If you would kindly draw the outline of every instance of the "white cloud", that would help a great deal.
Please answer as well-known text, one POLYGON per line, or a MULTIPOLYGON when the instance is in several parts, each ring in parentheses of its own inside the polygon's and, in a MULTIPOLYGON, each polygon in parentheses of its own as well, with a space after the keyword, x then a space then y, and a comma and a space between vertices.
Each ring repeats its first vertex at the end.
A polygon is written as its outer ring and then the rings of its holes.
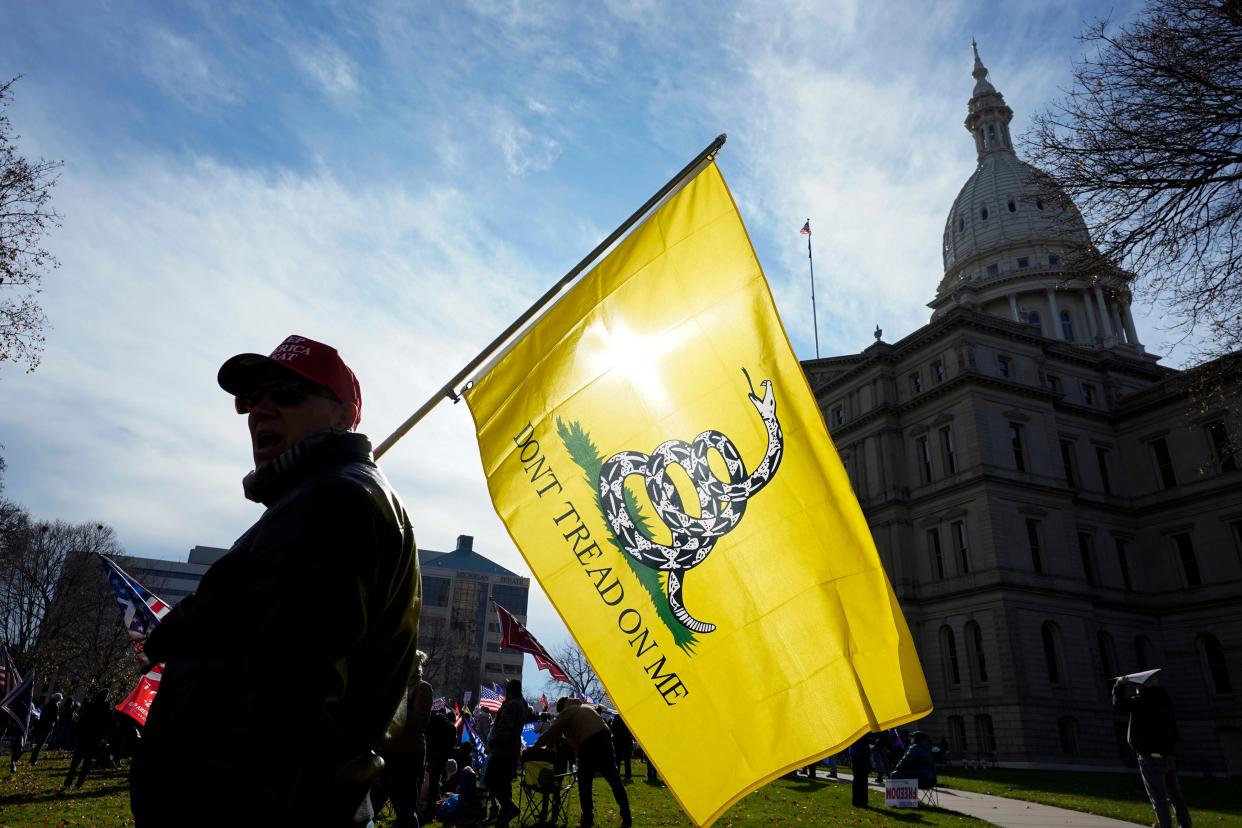
POLYGON ((359 84, 356 76, 357 71, 354 65, 343 52, 329 41, 324 40, 314 46, 299 44, 292 47, 296 64, 304 74, 331 97, 345 97, 359 92, 359 84))
POLYGON ((200 108, 212 104, 229 104, 238 97, 239 85, 227 67, 186 37, 164 28, 150 27, 144 31, 141 39, 139 60, 143 73, 172 97, 193 108, 200 108))
POLYGON ((519 123, 500 114, 497 119, 494 129, 494 138, 504 158, 507 171, 512 175, 519 176, 548 169, 562 152, 559 142, 548 136, 535 134, 519 123))

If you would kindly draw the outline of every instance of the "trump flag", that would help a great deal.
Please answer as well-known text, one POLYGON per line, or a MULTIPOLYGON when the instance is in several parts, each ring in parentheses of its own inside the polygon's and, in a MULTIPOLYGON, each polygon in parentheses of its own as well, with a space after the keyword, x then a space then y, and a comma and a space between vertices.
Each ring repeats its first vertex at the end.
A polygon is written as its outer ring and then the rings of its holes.
POLYGON ((713 162, 670 197, 474 379, 466 395, 476 426, 483 466, 497 512, 630 727, 689 817, 708 826, 738 799, 765 782, 838 751, 865 733, 926 716, 932 705, 912 640, 816 401, 779 320, 772 297, 731 195, 713 162))

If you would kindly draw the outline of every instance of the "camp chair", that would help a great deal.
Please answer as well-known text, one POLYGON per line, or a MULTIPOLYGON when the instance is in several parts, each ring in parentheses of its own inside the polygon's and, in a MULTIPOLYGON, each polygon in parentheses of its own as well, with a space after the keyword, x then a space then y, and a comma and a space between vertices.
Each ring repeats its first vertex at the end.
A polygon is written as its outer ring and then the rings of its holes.
POLYGON ((528 749, 523 755, 522 764, 519 770, 518 820, 516 824, 524 828, 532 826, 568 826, 572 791, 576 782, 576 776, 571 768, 557 767, 555 751, 543 749, 528 749))
POLYGON ((940 808, 939 797, 939 788, 934 784, 928 787, 919 786, 919 798, 922 805, 929 807, 940 808))

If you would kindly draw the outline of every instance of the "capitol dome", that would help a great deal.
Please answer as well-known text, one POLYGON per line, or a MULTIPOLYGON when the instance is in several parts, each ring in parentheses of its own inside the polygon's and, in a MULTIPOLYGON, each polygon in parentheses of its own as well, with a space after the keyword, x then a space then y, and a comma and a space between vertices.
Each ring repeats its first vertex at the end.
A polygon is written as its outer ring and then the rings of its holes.
POLYGON ((962 282, 983 282, 1003 277, 1017 270, 1055 268, 1070 248, 1090 241, 1084 221, 1069 199, 1049 190, 1046 183, 1041 187, 1039 170, 1016 157, 1008 127, 1013 114, 1001 95, 987 79, 988 71, 981 61, 976 48, 973 75, 976 81, 964 126, 974 136, 979 164, 962 188, 947 215, 943 239, 944 276, 937 293, 951 291, 962 282))
POLYGON ((1089 274, 1068 265, 1083 261, 1081 253, 1091 243, 1086 225, 1075 205, 1040 171, 1016 157, 1008 127, 1014 114, 987 78, 988 73, 975 47, 973 75, 975 81, 964 126, 974 139, 978 162, 950 209, 943 234, 943 277, 931 304, 933 321, 960 307, 1020 323, 1039 336, 1081 348, 1124 348, 1143 354, 1130 311, 1132 275, 1117 268, 1094 269, 1089 274))

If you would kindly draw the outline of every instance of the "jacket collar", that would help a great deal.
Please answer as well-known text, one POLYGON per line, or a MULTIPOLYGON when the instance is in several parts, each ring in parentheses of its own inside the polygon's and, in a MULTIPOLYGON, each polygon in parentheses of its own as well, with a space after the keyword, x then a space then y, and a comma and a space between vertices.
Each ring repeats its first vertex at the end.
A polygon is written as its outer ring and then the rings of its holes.
POLYGON ((354 461, 372 462, 370 441, 365 435, 336 429, 328 429, 311 435, 272 460, 245 475, 243 479, 243 489, 247 499, 269 506, 300 482, 321 470, 354 461))

